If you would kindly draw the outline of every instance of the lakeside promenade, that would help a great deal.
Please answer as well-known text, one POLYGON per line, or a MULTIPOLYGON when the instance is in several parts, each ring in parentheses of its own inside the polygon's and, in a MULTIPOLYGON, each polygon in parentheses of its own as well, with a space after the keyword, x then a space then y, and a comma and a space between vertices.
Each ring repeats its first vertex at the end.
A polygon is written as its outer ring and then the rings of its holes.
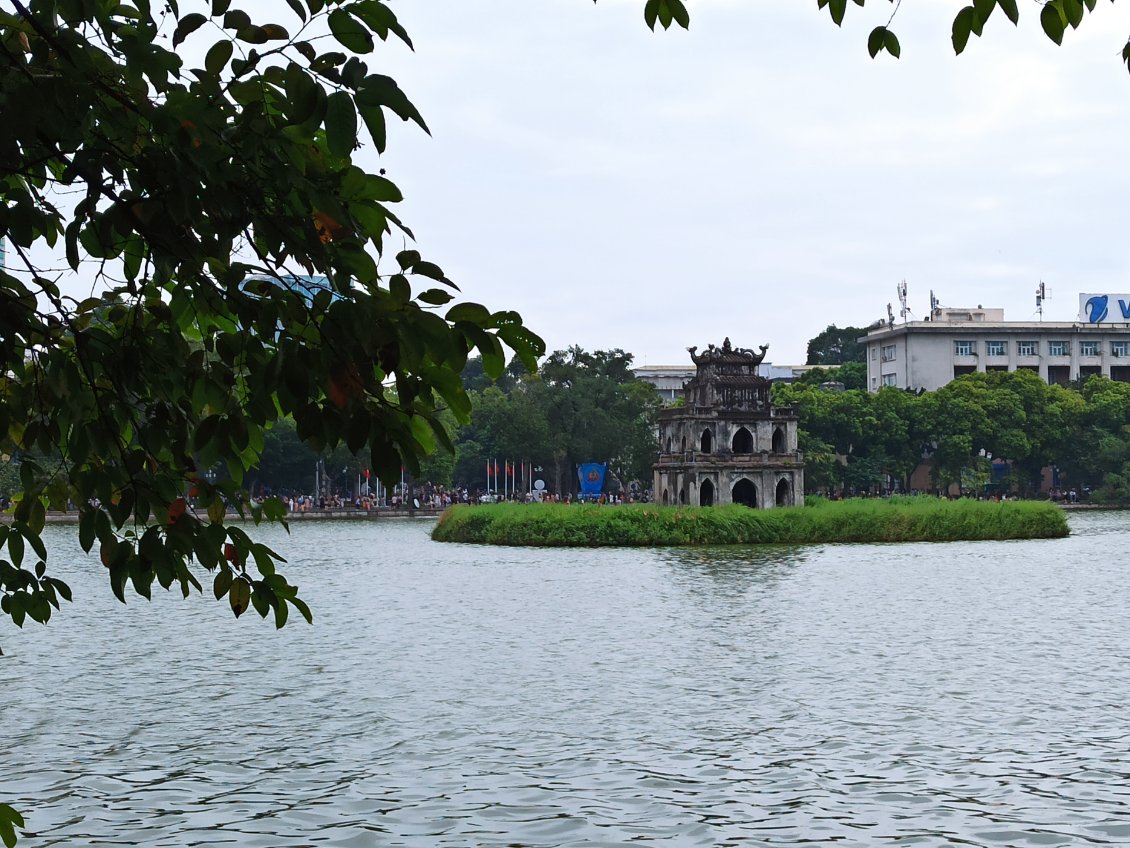
MULTIPOLYGON (((287 513, 286 520, 290 522, 337 520, 377 520, 391 518, 437 518, 444 510, 436 508, 405 509, 401 508, 394 509, 388 508, 364 510, 349 508, 340 509, 314 509, 302 512, 287 513)), ((49 525, 78 525, 78 511, 54 511, 46 513, 45 523, 49 525)), ((250 517, 242 518, 236 513, 230 513, 225 517, 225 521, 251 521, 250 517)), ((0 522, 11 522, 12 518, 11 513, 0 513, 0 522)))
MULTIPOLYGON (((287 522, 339 520, 378 520, 392 518, 437 518, 444 510, 440 508, 422 508, 413 510, 401 508, 385 508, 365 510, 352 508, 333 509, 314 509, 289 513, 286 517, 287 522)), ((74 511, 51 511, 46 514, 46 525, 78 525, 78 513, 74 511)), ((1121 509, 1116 505, 1057 502, 1056 505, 1065 510, 1102 510, 1121 509)), ((243 519, 238 514, 230 513, 225 520, 234 521, 251 521, 250 517, 243 519)), ((8 512, 0 513, 0 522, 7 523, 11 522, 13 516, 8 512)))

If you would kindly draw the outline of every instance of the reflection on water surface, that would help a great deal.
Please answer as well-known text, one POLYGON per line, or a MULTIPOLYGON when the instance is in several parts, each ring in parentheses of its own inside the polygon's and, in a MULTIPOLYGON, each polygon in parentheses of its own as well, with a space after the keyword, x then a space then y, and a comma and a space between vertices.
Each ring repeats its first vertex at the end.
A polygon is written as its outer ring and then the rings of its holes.
POLYGON ((448 845, 800 845, 1123 845, 1130 841, 1130 750, 1127 577, 1120 557, 1130 541, 1126 513, 1072 515, 1072 538, 1039 542, 661 550, 521 550, 430 543, 427 522, 297 524, 292 537, 265 530, 315 611, 315 627, 295 622, 279 633, 259 619, 232 621, 225 607, 202 599, 114 602, 96 560, 82 557, 66 528, 56 530, 55 565, 68 571, 77 601, 47 627, 3 631, 5 756, 0 760, 0 793, 29 813, 27 846, 93 844, 289 846, 448 845))

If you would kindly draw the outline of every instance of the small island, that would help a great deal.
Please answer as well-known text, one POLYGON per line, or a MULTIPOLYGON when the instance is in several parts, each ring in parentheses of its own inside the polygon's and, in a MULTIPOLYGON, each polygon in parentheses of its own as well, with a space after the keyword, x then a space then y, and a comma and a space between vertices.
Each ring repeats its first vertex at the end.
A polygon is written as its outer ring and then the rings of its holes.
POLYGON ((654 505, 536 504, 454 505, 442 514, 431 536, 435 541, 534 547, 670 546, 978 541, 1061 538, 1070 534, 1064 512, 1048 501, 983 501, 968 499, 949 500, 926 496, 829 500, 810 498, 806 506, 760 510, 738 505, 715 507, 660 506, 654 505))

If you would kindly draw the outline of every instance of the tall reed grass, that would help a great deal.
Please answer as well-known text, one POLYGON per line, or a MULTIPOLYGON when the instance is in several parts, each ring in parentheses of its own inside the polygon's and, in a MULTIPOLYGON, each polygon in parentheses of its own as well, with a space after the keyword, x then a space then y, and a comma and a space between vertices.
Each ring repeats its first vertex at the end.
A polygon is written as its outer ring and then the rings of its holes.
POLYGON ((1064 513, 1050 502, 949 500, 926 497, 905 497, 885 499, 856 499, 833 502, 822 500, 805 507, 756 510, 741 506, 699 508, 646 505, 601 506, 597 505, 528 504, 466 505, 452 506, 440 518, 431 536, 438 541, 517 546, 572 547, 619 546, 671 546, 775 543, 779 544, 991 540, 1065 537, 1069 533, 1064 513))

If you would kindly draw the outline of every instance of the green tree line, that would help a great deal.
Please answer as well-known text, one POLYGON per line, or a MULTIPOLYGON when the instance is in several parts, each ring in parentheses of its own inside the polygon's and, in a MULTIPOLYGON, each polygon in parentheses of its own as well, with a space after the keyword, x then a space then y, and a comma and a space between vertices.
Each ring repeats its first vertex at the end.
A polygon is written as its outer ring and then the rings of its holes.
MULTIPOLYGON (((437 451, 422 461, 416 479, 422 483, 487 491, 486 463, 514 461, 534 470, 552 492, 564 495, 577 492, 576 464, 591 461, 608 463, 610 486, 650 481, 656 452, 655 413, 661 405, 652 385, 637 380, 631 370, 632 356, 619 349, 588 352, 576 346, 548 355, 535 373, 530 371, 516 357, 496 380, 486 374, 481 358, 470 358, 462 377, 472 407, 468 422, 447 421, 453 432, 453 451, 437 451)), ((308 490, 318 455, 298 439, 293 427, 285 424, 266 436, 262 461, 256 473, 263 482, 275 490, 308 490)), ((345 480, 354 479, 366 460, 339 449, 325 464, 345 480)))
MULTIPOLYGON (((939 487, 979 488, 989 481, 990 460, 1007 461, 1007 474, 1001 484, 1025 496, 1038 491, 1044 468, 1055 467, 1060 487, 1093 490, 1092 498, 1109 502, 1130 502, 1130 385, 1094 375, 1084 383, 1069 386, 1049 385, 1030 371, 977 373, 960 377, 936 391, 918 394, 890 387, 871 394, 859 387, 835 392, 819 385, 837 377, 837 368, 791 383, 774 386, 775 403, 795 407, 800 417, 800 447, 806 458, 806 488, 815 492, 843 488, 863 491, 885 487, 891 477, 898 488, 908 489, 911 472, 925 459, 931 462, 933 483, 939 487)), ((855 377, 851 369, 843 384, 855 377)))

